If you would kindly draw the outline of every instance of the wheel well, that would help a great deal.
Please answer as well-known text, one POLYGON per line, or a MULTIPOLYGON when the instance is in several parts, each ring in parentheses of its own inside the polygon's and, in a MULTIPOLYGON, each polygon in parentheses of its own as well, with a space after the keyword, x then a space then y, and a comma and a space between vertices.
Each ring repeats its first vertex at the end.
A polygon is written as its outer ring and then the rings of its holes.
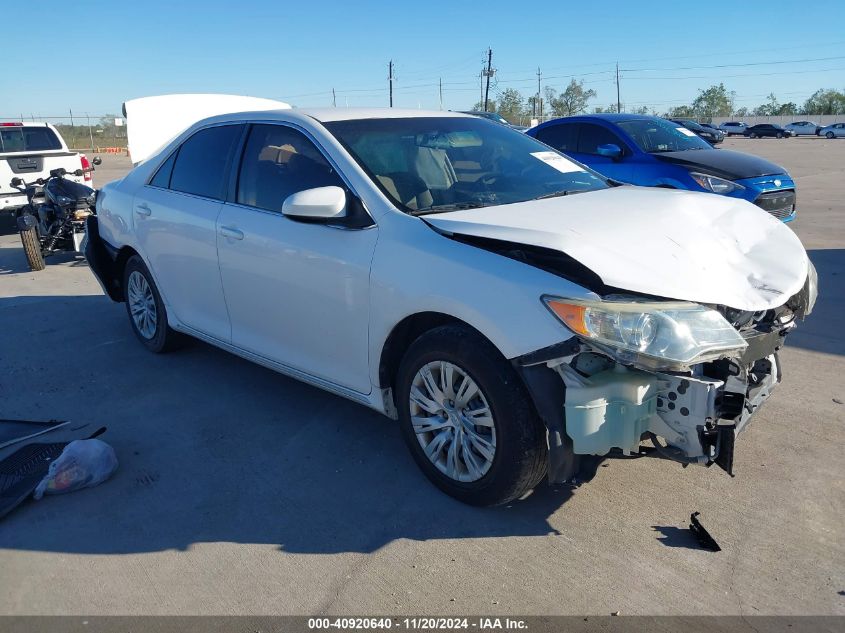
POLYGON ((395 326, 389 335, 382 349, 379 367, 379 386, 383 388, 393 388, 399 366, 405 353, 409 347, 419 336, 434 328, 449 324, 462 324, 478 332, 475 328, 460 319, 447 314, 435 312, 423 312, 406 317, 395 326))

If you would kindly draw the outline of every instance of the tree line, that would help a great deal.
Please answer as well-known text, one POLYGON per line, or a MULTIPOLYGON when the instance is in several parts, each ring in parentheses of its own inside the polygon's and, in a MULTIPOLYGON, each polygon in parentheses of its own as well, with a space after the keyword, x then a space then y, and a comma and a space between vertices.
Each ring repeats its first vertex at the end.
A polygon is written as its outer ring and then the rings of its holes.
MULTIPOLYGON (((818 89, 802 104, 791 102, 781 103, 774 93, 769 94, 765 102, 756 107, 735 107, 736 93, 728 90, 722 82, 701 90, 691 104, 672 107, 661 113, 657 109, 642 105, 634 108, 626 108, 625 104, 620 104, 623 112, 678 118, 691 118, 705 120, 720 117, 818 115, 845 115, 845 91, 833 89, 818 89)), ((560 92, 551 87, 546 87, 542 98, 538 100, 535 94, 526 98, 516 89, 508 88, 498 93, 495 100, 488 101, 487 110, 496 112, 513 124, 523 124, 532 118, 539 118, 540 114, 556 117, 585 113, 589 110, 590 102, 598 96, 595 90, 584 88, 583 81, 573 80, 560 92)), ((591 111, 597 113, 617 111, 617 103, 604 106, 594 106, 591 111)), ((484 110, 483 103, 475 103, 474 110, 484 110)))

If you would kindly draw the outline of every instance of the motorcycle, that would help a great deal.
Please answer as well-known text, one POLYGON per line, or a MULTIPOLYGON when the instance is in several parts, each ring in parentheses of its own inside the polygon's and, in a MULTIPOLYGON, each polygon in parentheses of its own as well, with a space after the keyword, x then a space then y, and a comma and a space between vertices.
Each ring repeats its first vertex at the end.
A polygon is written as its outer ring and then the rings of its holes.
MULTIPOLYGON (((85 225, 87 217, 95 213, 96 191, 90 187, 65 178, 70 172, 77 177, 94 170, 94 166, 69 172, 62 168, 51 170, 48 179, 40 178, 27 184, 18 176, 9 183, 27 196, 27 204, 17 212, 17 226, 30 269, 39 272, 46 267, 45 258, 57 252, 82 252, 85 235, 85 225)), ((92 165, 101 165, 101 158, 95 157, 92 165)))

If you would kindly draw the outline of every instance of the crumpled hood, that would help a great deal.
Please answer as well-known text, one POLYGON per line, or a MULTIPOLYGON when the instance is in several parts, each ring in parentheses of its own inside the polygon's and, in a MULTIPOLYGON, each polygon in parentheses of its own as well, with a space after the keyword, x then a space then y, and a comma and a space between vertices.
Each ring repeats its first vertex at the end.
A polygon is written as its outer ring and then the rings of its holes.
POLYGON ((742 200, 711 194, 625 186, 555 198, 424 216, 427 223, 444 232, 482 237, 553 249, 566 254, 595 272, 605 285, 638 293, 755 311, 780 306, 804 286, 809 265, 804 247, 792 230, 754 205, 742 200))
POLYGON ((718 176, 730 180, 738 180, 770 175, 780 175, 788 173, 783 167, 762 158, 748 154, 724 149, 701 149, 659 153, 651 154, 657 160, 682 166, 693 171, 699 171, 718 176))

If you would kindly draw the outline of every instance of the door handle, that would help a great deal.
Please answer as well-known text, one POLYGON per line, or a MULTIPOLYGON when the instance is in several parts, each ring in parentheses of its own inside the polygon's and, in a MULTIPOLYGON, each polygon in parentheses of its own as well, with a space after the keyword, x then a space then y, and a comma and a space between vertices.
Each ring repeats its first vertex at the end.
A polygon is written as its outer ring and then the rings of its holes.
POLYGON ((147 216, 151 215, 151 210, 149 206, 145 203, 140 204, 136 205, 135 212, 139 215, 147 216))
POLYGON ((219 227, 219 233, 223 236, 231 239, 240 240, 244 239, 244 233, 241 231, 235 228, 224 226, 219 227))

